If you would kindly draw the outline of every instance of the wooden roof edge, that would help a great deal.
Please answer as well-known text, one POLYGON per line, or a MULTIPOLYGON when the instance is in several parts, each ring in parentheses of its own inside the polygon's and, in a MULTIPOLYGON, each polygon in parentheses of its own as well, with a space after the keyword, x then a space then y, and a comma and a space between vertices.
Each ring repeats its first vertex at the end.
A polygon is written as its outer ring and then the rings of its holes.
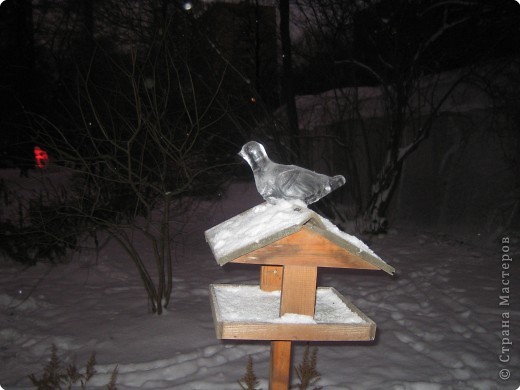
POLYGON ((361 258, 361 259, 391 275, 395 274, 395 268, 391 266, 383 260, 374 254, 374 255, 366 251, 360 250, 360 248, 331 231, 321 227, 321 226, 309 224, 308 226, 311 230, 315 231, 324 237, 328 239, 337 245, 345 249, 352 254, 357 256, 361 258))

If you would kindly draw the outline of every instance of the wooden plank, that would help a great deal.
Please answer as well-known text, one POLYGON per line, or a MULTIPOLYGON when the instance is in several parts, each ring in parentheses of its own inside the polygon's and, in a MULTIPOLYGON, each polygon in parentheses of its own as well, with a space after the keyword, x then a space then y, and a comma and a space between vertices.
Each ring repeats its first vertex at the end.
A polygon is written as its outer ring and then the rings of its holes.
POLYGON ((284 266, 281 298, 280 311, 280 316, 289 313, 299 314, 314 317, 316 297, 317 266, 284 266))
POLYGON ((245 340, 259 340, 270 341, 274 340, 307 341, 370 341, 374 340, 376 331, 376 326, 374 322, 355 324, 307 324, 285 323, 242 322, 241 322, 223 322, 215 324, 216 330, 217 338, 222 339, 245 340))
POLYGON ((285 390, 289 389, 291 361, 291 341, 273 341, 271 345, 270 374, 270 379, 269 390, 285 390))
POLYGON ((304 226, 301 230, 288 236, 282 238, 268 245, 236 258, 232 262, 236 263, 268 265, 289 265, 312 266, 339 268, 348 268, 374 270, 379 270, 380 268, 357 255, 352 253, 310 229, 304 226))
POLYGON ((334 288, 333 287, 329 287, 330 290, 339 297, 342 301, 349 309, 350 310, 355 313, 365 322, 373 325, 370 329, 369 337, 371 337, 371 339, 375 339, 376 323, 372 320, 351 302, 334 288))
POLYGON ((224 332, 224 323, 220 315, 221 311, 215 290, 215 285, 210 285, 209 288, 210 304, 212 312, 212 316, 215 328, 216 335, 217 339, 221 339, 224 332))
POLYGON ((260 276, 260 286, 261 290, 266 291, 278 291, 282 289, 283 267, 281 266, 262 266, 260 276))

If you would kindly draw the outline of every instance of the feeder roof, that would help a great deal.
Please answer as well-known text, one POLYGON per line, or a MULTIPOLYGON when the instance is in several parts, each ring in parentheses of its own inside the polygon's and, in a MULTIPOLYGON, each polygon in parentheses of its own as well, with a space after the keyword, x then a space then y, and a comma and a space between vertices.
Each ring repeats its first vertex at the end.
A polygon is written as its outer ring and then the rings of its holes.
POLYGON ((276 204, 262 203, 205 231, 206 239, 218 263, 223 265, 240 257, 264 247, 300 231, 305 227, 332 242, 345 251, 369 263, 370 269, 380 269, 390 274, 396 270, 386 263, 363 242, 359 239, 342 231, 328 220, 311 210, 301 201, 281 201, 276 204))

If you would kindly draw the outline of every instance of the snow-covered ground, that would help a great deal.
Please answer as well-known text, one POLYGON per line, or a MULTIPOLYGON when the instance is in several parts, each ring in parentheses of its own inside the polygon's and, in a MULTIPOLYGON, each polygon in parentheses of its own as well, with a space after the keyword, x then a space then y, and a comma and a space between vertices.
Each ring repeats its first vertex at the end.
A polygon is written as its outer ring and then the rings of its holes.
MULTIPOLYGON (((259 269, 255 266, 232 264, 219 267, 203 237, 205 230, 261 202, 253 184, 234 185, 221 201, 215 204, 204 204, 193 213, 175 248, 174 285, 170 308, 161 316, 148 315, 146 296, 137 272, 123 251, 112 241, 102 248, 97 259, 95 252, 86 250, 73 255, 69 263, 59 265, 41 264, 28 268, 5 261, 0 262, 0 384, 5 390, 31 388, 27 375, 33 373, 40 375, 54 343, 61 358, 83 366, 91 352, 96 351, 97 374, 89 383, 92 388, 106 384, 114 367, 118 366, 117 389, 240 389, 236 381, 244 375, 247 355, 252 356, 256 375, 262 379, 260 387, 267 390, 268 342, 216 340, 207 287, 212 283, 258 283, 259 269)), ((436 232, 417 231, 408 226, 397 226, 386 236, 373 238, 368 244, 380 256, 397 270, 394 278, 383 272, 319 270, 319 285, 334 287, 377 323, 376 341, 366 343, 312 343, 318 347, 318 369, 322 375, 319 385, 326 389, 374 390, 517 389, 520 385, 520 330, 519 312, 520 274, 518 254, 519 242, 511 236, 509 245, 512 262, 502 262, 503 247, 498 240, 495 247, 481 248, 463 244, 436 232), (510 306, 500 305, 503 283, 509 283, 510 306), (511 373, 510 379, 502 380, 498 375, 511 373)), ((299 363, 305 343, 294 345, 294 364, 299 363)), ((143 253, 151 252, 150 248, 142 247, 143 253)))

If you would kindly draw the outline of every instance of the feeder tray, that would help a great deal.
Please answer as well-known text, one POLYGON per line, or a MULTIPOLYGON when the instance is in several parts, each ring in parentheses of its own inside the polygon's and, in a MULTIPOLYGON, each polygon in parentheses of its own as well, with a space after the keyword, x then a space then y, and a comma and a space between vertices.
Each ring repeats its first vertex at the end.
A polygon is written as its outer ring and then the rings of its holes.
POLYGON ((330 287, 321 287, 317 289, 316 298, 316 304, 314 317, 289 313, 279 317, 280 301, 280 291, 267 292, 261 290, 259 286, 219 284, 212 284, 210 288, 211 305, 217 338, 222 339, 262 340, 341 341, 371 341, 375 338, 376 324, 336 290, 330 287))

